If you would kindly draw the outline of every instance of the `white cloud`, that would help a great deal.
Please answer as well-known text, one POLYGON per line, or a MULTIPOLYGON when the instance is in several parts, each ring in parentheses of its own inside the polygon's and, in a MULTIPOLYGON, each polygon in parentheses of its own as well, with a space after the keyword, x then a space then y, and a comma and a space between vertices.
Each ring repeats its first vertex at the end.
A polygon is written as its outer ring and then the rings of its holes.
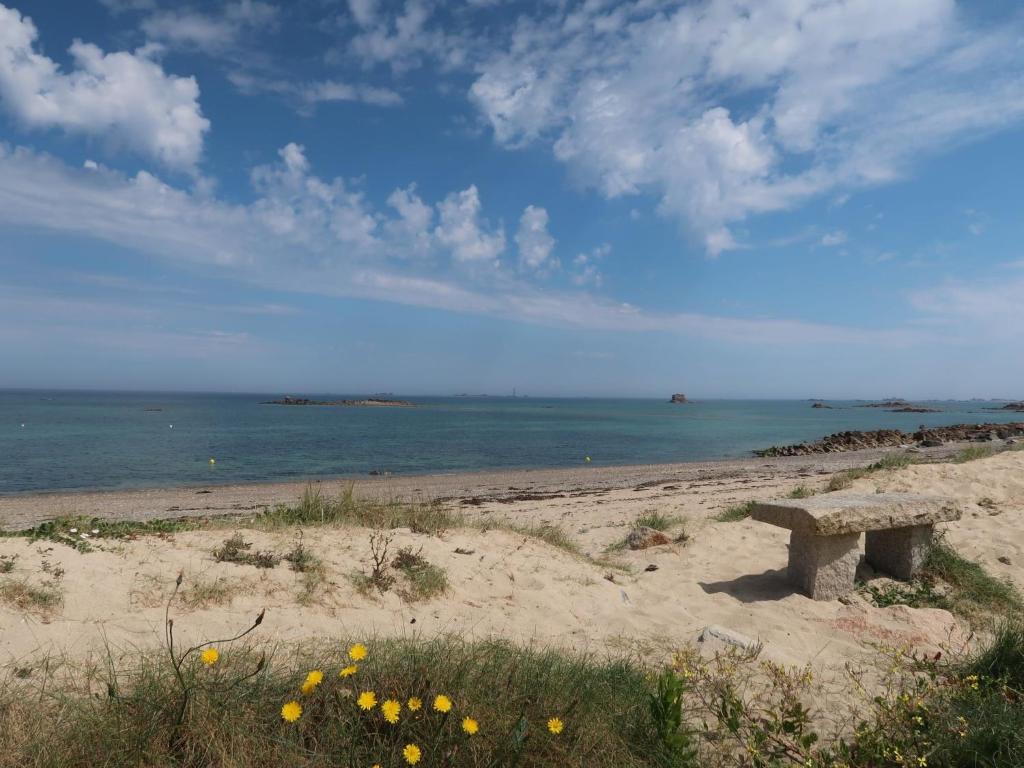
POLYGON ((172 46, 193 48, 206 52, 219 51, 238 44, 241 36, 274 23, 279 12, 276 6, 257 0, 240 0, 226 4, 218 14, 209 14, 187 9, 166 10, 153 13, 142 21, 142 29, 150 39, 172 46))
POLYGON ((500 227, 492 232, 488 232, 488 223, 480 218, 481 204, 477 188, 473 185, 461 192, 449 194, 439 205, 440 222, 435 231, 436 236, 440 242, 450 250, 457 261, 471 263, 494 263, 505 249, 506 244, 504 232, 500 227))
POLYGON ((390 89, 362 84, 351 84, 337 80, 329 80, 305 82, 256 75, 242 71, 233 71, 227 75, 234 86, 244 93, 249 94, 266 92, 279 95, 295 104, 300 114, 311 115, 318 104, 344 101, 361 102, 376 106, 389 107, 401 105, 403 100, 400 94, 390 89))
POLYGON ((557 261, 549 261, 553 249, 555 244, 555 240, 548 231, 549 216, 545 208, 530 205, 523 212, 515 238, 519 253, 520 264, 523 268, 534 271, 542 271, 550 267, 557 266, 557 261))
POLYGON ((601 287, 604 281, 603 275, 596 264, 611 252, 611 246, 605 243, 588 253, 580 253, 572 261, 573 271, 571 278, 573 284, 582 287, 586 286, 601 287))
POLYGON ((69 50, 74 63, 72 71, 63 73, 55 62, 34 50, 38 34, 33 22, 16 11, 0 4, 0 98, 8 110, 25 125, 34 128, 59 128, 70 133, 80 133, 101 138, 151 156, 170 167, 182 170, 194 170, 202 152, 203 136, 211 125, 200 111, 198 86, 194 78, 168 75, 144 48, 134 52, 105 53, 97 46, 75 40, 69 50))
MULTIPOLYGON (((394 192, 389 201, 395 217, 373 209, 351 185, 340 179, 326 181, 316 177, 302 148, 292 143, 281 150, 278 162, 252 171, 258 199, 250 205, 231 205, 205 193, 193 193, 167 185, 146 171, 129 178, 99 165, 94 169, 72 168, 49 156, 0 144, 0 222, 103 240, 179 266, 277 291, 370 299, 549 325, 601 330, 666 332, 753 344, 861 344, 901 348, 921 342, 922 331, 871 330, 766 317, 734 318, 688 313, 655 313, 576 292, 541 290, 504 269, 465 270, 481 262, 492 266, 505 245, 502 229, 491 230, 482 217, 475 186, 444 198, 433 213, 411 188, 394 192), (409 241, 427 237, 427 259, 409 260, 409 241)), ((573 265, 582 282, 597 283, 599 276, 587 270, 609 250, 604 245, 573 265)))
POLYGON ((543 141, 577 176, 610 198, 641 193, 657 195, 660 213, 680 219, 712 254, 740 245, 730 226, 754 214, 785 209, 824 193, 843 196, 849 188, 897 179, 918 156, 1024 120, 1024 61, 1019 57, 1020 17, 999 29, 971 30, 952 0, 909 0, 895 4, 863 0, 706 0, 682 5, 654 0, 615 5, 590 2, 522 18, 501 46, 480 62, 468 95, 503 146, 543 141))
POLYGON ((827 247, 832 247, 841 245, 846 243, 848 239, 847 233, 841 230, 838 230, 833 232, 827 233, 820 239, 820 245, 827 247))

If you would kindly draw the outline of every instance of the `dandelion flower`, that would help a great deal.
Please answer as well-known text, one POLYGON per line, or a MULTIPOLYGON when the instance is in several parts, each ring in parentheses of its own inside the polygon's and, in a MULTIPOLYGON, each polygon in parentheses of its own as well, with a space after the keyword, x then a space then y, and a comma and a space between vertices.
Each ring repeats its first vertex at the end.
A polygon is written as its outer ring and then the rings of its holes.
POLYGON ((479 728, 479 724, 474 718, 467 717, 462 720, 462 730, 467 734, 472 736, 478 732, 479 728))
POLYGON ((339 677, 346 678, 351 676, 355 674, 358 670, 358 666, 353 664, 345 667, 339 672, 339 677))
POLYGON ((420 748, 414 744, 407 744, 403 750, 403 756, 409 765, 414 765, 420 761, 422 754, 420 748))
POLYGON ((219 653, 217 649, 213 647, 209 647, 202 651, 200 658, 203 664, 210 666, 216 664, 219 659, 219 653))
POLYGON ((433 704, 433 708, 438 712, 447 713, 452 709, 452 702, 450 698, 443 694, 435 697, 433 704))
POLYGON ((297 701, 290 701, 283 705, 281 711, 282 718, 287 722, 294 722, 298 720, 302 713, 302 707, 297 701))
POLYGON ((564 729, 564 723, 559 717, 551 717, 547 723, 547 727, 550 733, 557 735, 561 733, 564 729))
POLYGON ((375 707, 377 702, 374 692, 370 691, 364 691, 359 696, 357 700, 358 706, 365 711, 369 711, 375 707))
POLYGON ((349 652, 349 657, 354 661, 359 661, 363 660, 367 657, 368 653, 366 646, 360 643, 357 643, 350 647, 349 652))
POLYGON ((421 699, 417 697, 412 697, 408 699, 407 706, 409 710, 414 712, 419 711, 422 707, 423 703, 421 699))
POLYGON ((401 703, 393 699, 388 699, 381 703, 381 711, 385 720, 391 724, 397 724, 399 720, 399 714, 401 710, 401 703))
POLYGON ((314 670, 309 672, 301 688, 302 693, 306 695, 310 695, 323 680, 323 672, 320 670, 314 670))

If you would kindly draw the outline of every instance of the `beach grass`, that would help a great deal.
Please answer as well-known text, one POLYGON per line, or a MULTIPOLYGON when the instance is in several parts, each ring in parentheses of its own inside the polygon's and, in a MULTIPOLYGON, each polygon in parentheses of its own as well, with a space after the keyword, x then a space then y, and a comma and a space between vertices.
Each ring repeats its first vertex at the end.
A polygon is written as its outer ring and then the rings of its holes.
POLYGON ((25 579, 7 578, 0 580, 0 602, 22 611, 47 614, 58 609, 63 603, 63 592, 58 582, 52 580, 42 584, 34 584, 25 579))
POLYGON ((794 499, 801 499, 810 497, 816 495, 816 491, 804 485, 799 485, 787 494, 787 498, 794 499))
POLYGON ((864 467, 858 467, 838 472, 832 475, 824 491, 833 492, 850 487, 854 481, 878 472, 903 468, 921 462, 915 455, 907 453, 890 453, 873 463, 864 467))
POLYGON ((996 454, 996 450, 989 446, 982 446, 969 446, 961 450, 951 458, 952 463, 960 464, 976 460, 990 457, 996 454))
POLYGON ((883 588, 867 585, 866 590, 872 602, 881 607, 900 604, 918 608, 942 608, 982 626, 998 618, 1024 614, 1024 599, 1014 586, 991 575, 979 564, 964 558, 947 541, 940 537, 932 545, 919 574, 912 582, 905 584, 891 584, 883 588))
POLYGON ((94 679, 78 681, 74 691, 45 693, 20 680, 0 685, 0 766, 134 766, 142 765, 289 768, 321 766, 409 766, 407 744, 416 745, 421 766, 561 766, 584 768, 636 768, 653 765, 659 754, 658 738, 649 721, 645 668, 629 660, 551 650, 522 648, 498 641, 467 643, 452 637, 429 640, 383 640, 368 642, 368 657, 355 663, 347 654, 348 642, 276 651, 259 646, 221 647, 218 662, 208 667, 193 658, 181 670, 190 698, 179 722, 181 685, 163 654, 142 655, 117 674, 97 669, 94 679), (282 720, 282 706, 291 700, 301 705, 301 714, 293 724, 282 720), (381 704, 390 698, 401 705, 393 726, 383 718, 381 704), (310 670, 323 671, 323 681, 306 694, 299 691, 310 670), (361 692, 374 692, 375 706, 364 711, 355 702, 361 692), (450 712, 438 712, 435 696, 450 699, 450 712), (468 734, 465 717, 476 721, 476 733, 468 734), (414 713, 408 706, 413 696, 423 703, 414 713), (358 668, 349 678, 338 675, 346 667, 358 668), (47 729, 29 727, 31 722, 47 722, 47 729), (107 692, 100 697, 86 694, 93 689, 107 692))
POLYGON ((684 522, 683 517, 676 515, 666 515, 657 511, 649 511, 638 516, 634 522, 634 527, 644 527, 663 532, 666 532, 676 526, 684 522))
POLYGON ((734 522, 743 520, 749 517, 757 501, 750 500, 741 504, 729 507, 712 518, 719 522, 734 522))
POLYGON ((884 684, 877 693, 863 692, 864 702, 831 698, 822 713, 812 710, 811 669, 787 668, 735 650, 704 659, 693 648, 683 650, 667 665, 662 657, 602 654, 452 637, 321 641, 294 646, 271 646, 252 639, 262 616, 239 639, 134 655, 118 664, 112 651, 101 662, 83 665, 53 663, 0 678, 0 767, 125 768, 141 765, 234 768, 319 768, 329 766, 392 766, 624 768, 905 768, 909 766, 1017 768, 1024 763, 1024 624, 1010 619, 1001 622, 973 655, 960 657, 890 655, 884 684), (824 729, 834 719, 848 721, 838 732, 824 729))

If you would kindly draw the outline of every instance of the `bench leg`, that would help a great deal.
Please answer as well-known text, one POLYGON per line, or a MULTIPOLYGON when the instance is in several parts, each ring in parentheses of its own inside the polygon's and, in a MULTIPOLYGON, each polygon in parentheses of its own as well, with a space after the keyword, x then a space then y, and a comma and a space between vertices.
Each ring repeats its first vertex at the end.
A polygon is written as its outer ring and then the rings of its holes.
POLYGON ((866 535, 865 559, 872 566, 898 579, 909 580, 917 573, 926 558, 933 534, 933 524, 882 530, 868 531, 866 535))
POLYGON ((853 533, 829 536, 818 536, 795 530, 791 533, 787 576, 790 582, 806 595, 815 600, 832 600, 847 594, 854 589, 856 569, 860 559, 859 543, 860 533, 853 533))

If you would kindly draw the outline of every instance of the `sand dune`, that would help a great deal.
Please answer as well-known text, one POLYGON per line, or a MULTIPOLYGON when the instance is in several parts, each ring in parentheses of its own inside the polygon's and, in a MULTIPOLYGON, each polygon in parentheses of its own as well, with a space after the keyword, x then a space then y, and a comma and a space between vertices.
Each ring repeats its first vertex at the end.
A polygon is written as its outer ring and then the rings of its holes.
MULTIPOLYGON (((517 501, 453 502, 479 522, 504 518, 561 525, 592 557, 604 557, 606 548, 623 538, 637 515, 652 511, 684 517, 688 540, 645 550, 616 552, 617 570, 509 530, 458 529, 437 537, 395 529, 392 550, 409 545, 447 571, 450 587, 443 597, 409 604, 394 592, 362 596, 346 575, 370 565, 369 530, 354 528, 307 528, 302 542, 324 560, 326 581, 306 605, 301 604, 302 578, 282 564, 270 570, 213 561, 211 550, 233 531, 196 531, 103 543, 87 555, 42 540, 0 539, 0 555, 17 556, 8 578, 38 584, 62 569, 63 606, 49 615, 0 605, 0 663, 16 662, 41 653, 88 652, 110 643, 117 652, 161 643, 164 603, 177 573, 183 571, 185 595, 195 603, 175 605, 176 627, 183 638, 202 640, 232 632, 266 607, 262 638, 287 641, 320 637, 453 632, 468 636, 494 636, 594 649, 637 646, 664 651, 694 640, 705 625, 721 625, 765 643, 765 656, 784 663, 832 667, 868 656, 873 643, 910 643, 932 649, 959 637, 956 621, 946 611, 871 607, 862 600, 815 602, 793 592, 784 580, 788 532, 752 521, 720 523, 711 516, 735 501, 781 495, 795 486, 794 477, 764 477, 754 484, 748 478, 675 481, 517 501), (196 590, 212 586, 223 602, 204 604, 196 590)), ((963 520, 948 527, 950 540, 968 556, 1024 586, 1024 452, 1013 452, 961 465, 922 465, 859 480, 849 493, 885 489, 940 493, 961 500, 967 512, 963 520)), ((270 533, 242 530, 255 549, 286 551, 295 543, 295 530, 270 533)))

